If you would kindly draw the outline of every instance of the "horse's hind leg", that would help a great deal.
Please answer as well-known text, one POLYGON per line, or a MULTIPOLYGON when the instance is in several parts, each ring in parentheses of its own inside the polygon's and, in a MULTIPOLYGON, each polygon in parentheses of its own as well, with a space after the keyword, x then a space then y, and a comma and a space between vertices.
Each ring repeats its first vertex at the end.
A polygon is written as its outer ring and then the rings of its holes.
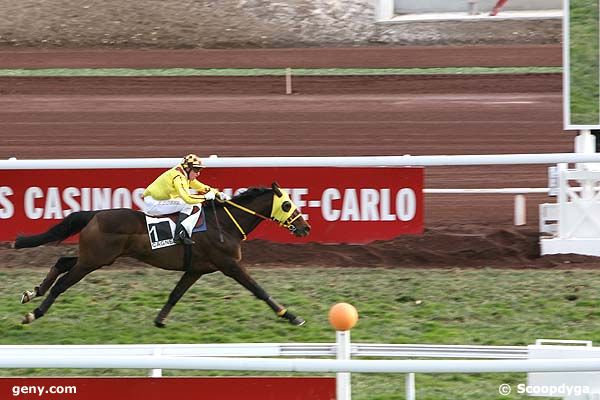
POLYGON ((60 275, 70 270, 77 262, 77 257, 60 257, 53 267, 51 267, 48 273, 40 285, 35 287, 33 291, 24 291, 21 298, 21 303, 24 304, 36 297, 43 296, 54 283, 58 277, 60 275))
POLYGON ((99 266, 95 266, 93 267, 87 266, 78 261, 67 273, 59 278, 51 289, 48 295, 40 305, 40 306, 33 311, 25 315, 22 321, 23 324, 27 324, 42 317, 49 309, 59 295, 78 282, 89 273, 101 267, 99 266))
POLYGON ((291 324, 299 326, 304 324, 305 320, 288 311, 285 307, 280 304, 267 293, 247 272, 243 267, 233 260, 227 268, 223 268, 222 272, 235 280, 247 289, 254 294, 254 296, 266 302, 269 306, 278 316, 288 320, 291 324))
POLYGON ((167 301, 157 316, 154 321, 155 326, 162 328, 165 327, 165 321, 171 310, 189 288, 202 276, 202 272, 192 271, 186 271, 182 276, 177 284, 170 294, 167 301))

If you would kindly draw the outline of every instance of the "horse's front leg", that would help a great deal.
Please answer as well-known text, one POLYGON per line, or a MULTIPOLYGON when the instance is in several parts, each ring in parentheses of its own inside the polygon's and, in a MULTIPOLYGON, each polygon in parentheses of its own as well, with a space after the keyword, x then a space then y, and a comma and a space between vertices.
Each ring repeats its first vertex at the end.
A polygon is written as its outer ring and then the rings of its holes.
MULTIPOLYGON (((262 300, 265 300, 268 305, 275 311, 278 316, 286 319, 292 324, 297 326, 301 326, 305 324, 305 320, 302 318, 297 316, 289 311, 270 296, 265 292, 267 298, 262 300)), ((258 284, 257 286, 258 288, 264 292, 264 291, 258 284)))
POLYGON ((171 310, 184 294, 202 275, 202 273, 197 271, 186 271, 182 276, 170 294, 168 300, 158 314, 154 321, 155 326, 162 328, 166 326, 165 322, 171 310))
POLYGON ((253 279, 244 268, 235 261, 232 261, 228 263, 227 267, 221 269, 224 274, 234 279, 235 280, 251 292, 252 292, 255 297, 266 302, 269 306, 278 316, 288 320, 292 325, 300 326, 304 324, 305 320, 288 311, 287 309, 274 299, 253 279))

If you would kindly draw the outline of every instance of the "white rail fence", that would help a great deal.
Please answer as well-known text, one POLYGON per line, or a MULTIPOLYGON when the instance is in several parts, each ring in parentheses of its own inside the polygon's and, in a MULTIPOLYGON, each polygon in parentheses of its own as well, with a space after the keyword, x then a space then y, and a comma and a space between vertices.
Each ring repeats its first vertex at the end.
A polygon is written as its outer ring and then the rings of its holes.
MULTIPOLYGON (((206 166, 216 168, 231 167, 367 167, 420 166, 456 166, 479 165, 524 164, 549 164, 561 162, 581 163, 586 162, 600 162, 600 154, 562 153, 551 153, 547 154, 511 154, 489 155, 415 156, 408 155, 398 156, 331 157, 227 157, 223 158, 213 155, 202 161, 206 166)), ((8 160, 0 160, 0 169, 82 169, 105 168, 147 168, 170 167, 178 163, 181 159, 171 158, 118 159, 63 159, 41 160, 19 160, 13 157, 8 160)), ((514 205, 514 225, 522 225, 526 224, 526 205, 525 194, 549 193, 550 188, 489 188, 485 189, 469 188, 455 188, 443 189, 427 188, 422 191, 426 194, 515 194, 514 205)))
POLYGON ((573 379, 575 372, 577 382, 589 383, 591 390, 596 390, 595 383, 600 375, 589 373, 600 371, 600 348, 593 348, 590 341, 551 341, 540 339, 532 346, 495 346, 350 343, 350 332, 337 332, 337 343, 259 343, 237 344, 161 344, 110 345, 0 345, 0 368, 105 368, 150 369, 150 376, 162 377, 162 369, 182 370, 186 369, 203 370, 337 373, 337 399, 342 400, 351 398, 350 373, 406 373, 406 399, 415 400, 415 373, 472 373, 495 372, 531 372, 530 382, 549 382, 559 385, 573 379), (351 357, 418 357, 420 360, 352 360, 351 357), (311 359, 305 357, 334 357, 339 359, 311 359), (277 359, 277 357, 304 357, 277 359), (545 374, 560 373, 558 376, 545 374))
MULTIPOLYGON (((369 167, 426 166, 510 165, 525 164, 551 164, 564 165, 574 163, 577 170, 597 169, 600 164, 600 154, 594 152, 590 148, 585 151, 572 153, 523 154, 413 156, 409 155, 395 156, 327 157, 228 157, 220 158, 214 154, 204 160, 205 166, 218 168, 223 167, 236 168, 255 167, 369 167)), ((540 204, 540 229, 546 236, 540 238, 542 254, 571 253, 593 255, 600 255, 600 234, 587 235, 584 239, 578 236, 579 231, 569 236, 563 234, 566 228, 567 233, 571 233, 569 221, 554 211, 573 206, 566 198, 559 198, 556 203, 540 204)), ((43 160, 19 160, 12 157, 7 160, 0 160, 0 169, 8 170, 25 169, 83 169, 106 168, 149 168, 170 167, 181 161, 177 158, 113 159, 65 159, 43 160)), ((556 185, 561 187, 545 188, 456 189, 424 189, 424 194, 515 194, 514 203, 514 225, 524 225, 526 221, 526 194, 543 193, 553 195, 552 191, 564 191, 561 185, 556 185)), ((586 180, 585 185, 588 195, 583 194, 586 201, 575 204, 583 216, 583 231, 596 229, 592 221, 590 208, 596 207, 596 198, 588 201, 590 189, 600 183, 600 174, 586 180)), ((569 187, 569 193, 581 192, 582 188, 569 187)), ((587 130, 585 135, 579 135, 587 141, 592 135, 587 130)))
POLYGON ((370 360, 286 359, 227 357, 181 357, 157 355, 153 356, 91 356, 85 359, 78 356, 29 356, 10 359, 0 359, 0 368, 80 368, 175 369, 286 372, 308 372, 331 373, 343 372, 366 373, 449 373, 518 372, 579 372, 600 371, 600 358, 572 359, 515 360, 370 360))
POLYGON ((474 189, 464 188, 460 189, 456 188, 445 189, 426 188, 422 189, 424 194, 515 194, 514 201, 514 225, 519 226, 526 224, 526 201, 525 194, 549 194, 551 190, 550 188, 490 188, 474 189))
MULTIPOLYGON (((449 155, 415 156, 410 155, 394 156, 350 156, 328 157, 218 157, 214 155, 202 160, 207 167, 229 167, 236 168, 259 167, 388 167, 411 166, 440 166, 495 165, 582 163, 600 163, 600 153, 548 153, 544 154, 504 154, 482 155, 449 155)), ((0 169, 83 169, 106 168, 169 168, 182 161, 178 158, 101 159, 63 159, 41 160, 19 160, 14 157, 8 160, 0 160, 0 169)))
MULTIPOLYGON (((3 359, 7 357, 39 357, 54 356, 81 357, 85 358, 99 356, 113 357, 118 356, 154 356, 158 355, 172 357, 336 357, 338 344, 334 343, 241 343, 239 344, 142 344, 120 345, 0 345, 0 354, 3 359)), ((352 357, 416 357, 439 358, 500 359, 527 359, 527 346, 486 346, 452 345, 396 344, 378 344, 352 343, 350 347, 350 353, 352 357)))

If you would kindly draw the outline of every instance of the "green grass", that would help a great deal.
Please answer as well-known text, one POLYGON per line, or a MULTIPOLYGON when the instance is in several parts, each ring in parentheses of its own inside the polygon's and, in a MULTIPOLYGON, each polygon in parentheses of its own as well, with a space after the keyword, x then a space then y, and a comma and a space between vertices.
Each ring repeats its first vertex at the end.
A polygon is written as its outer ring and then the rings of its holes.
POLYGON ((571 124, 580 125, 600 125, 600 94, 599 57, 599 15, 598 2, 583 0, 570 0, 570 90, 571 124))
MULTIPOLYGON (((0 69, 0 76, 12 76, 16 77, 37 76, 83 77, 88 76, 119 77, 144 76, 282 76, 286 73, 285 69, 204 69, 182 68, 156 69, 108 68, 85 68, 83 69, 0 69)), ((384 69, 350 68, 316 69, 293 69, 292 73, 296 76, 328 76, 351 75, 411 75, 456 74, 504 74, 527 73, 558 73, 562 72, 562 67, 462 67, 460 68, 388 68, 384 69)))
MULTIPOLYGON (((245 289, 220 274, 203 277, 176 306, 165 329, 154 328, 152 321, 179 277, 178 273, 149 269, 129 271, 108 270, 95 272, 61 296, 46 316, 30 325, 20 325, 21 316, 35 307, 39 301, 25 305, 19 305, 20 292, 40 283, 45 270, 0 270, 0 344, 221 343, 250 342, 334 342, 334 334, 327 321, 327 311, 334 302, 345 301, 353 303, 359 311, 360 321, 351 334, 354 342, 507 345, 527 345, 539 338, 600 340, 600 293, 600 273, 589 270, 482 270, 314 269, 290 269, 254 270, 253 275, 271 294, 307 320, 304 327, 295 327, 275 317, 265 304, 254 299, 245 289)), ((515 385, 526 382, 526 374, 417 374, 417 398, 422 399, 499 399, 498 386, 503 383, 515 385)), ((353 374, 353 395, 355 399, 402 399, 404 395, 404 376, 391 374, 353 374)), ((0 375, 145 375, 143 370, 21 370, 0 370, 0 375)), ((164 371, 166 375, 182 375, 233 374, 225 372, 181 371, 164 371)))

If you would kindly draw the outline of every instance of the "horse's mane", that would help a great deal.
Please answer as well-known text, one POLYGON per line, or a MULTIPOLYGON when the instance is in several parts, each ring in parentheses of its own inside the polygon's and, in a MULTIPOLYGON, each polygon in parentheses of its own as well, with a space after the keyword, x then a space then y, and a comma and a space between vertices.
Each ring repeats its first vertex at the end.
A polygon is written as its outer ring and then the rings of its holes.
POLYGON ((263 187, 251 187, 246 190, 233 197, 232 201, 233 200, 238 200, 251 199, 256 197, 267 192, 272 191, 272 189, 271 188, 263 187))
MULTIPOLYGON (((268 187, 250 187, 245 190, 237 195, 233 196, 232 201, 238 203, 244 203, 253 199, 263 194, 268 192, 272 192, 272 188, 268 187)), ((209 201, 204 204, 210 204, 211 202, 218 207, 223 207, 227 204, 214 200, 209 201)))

